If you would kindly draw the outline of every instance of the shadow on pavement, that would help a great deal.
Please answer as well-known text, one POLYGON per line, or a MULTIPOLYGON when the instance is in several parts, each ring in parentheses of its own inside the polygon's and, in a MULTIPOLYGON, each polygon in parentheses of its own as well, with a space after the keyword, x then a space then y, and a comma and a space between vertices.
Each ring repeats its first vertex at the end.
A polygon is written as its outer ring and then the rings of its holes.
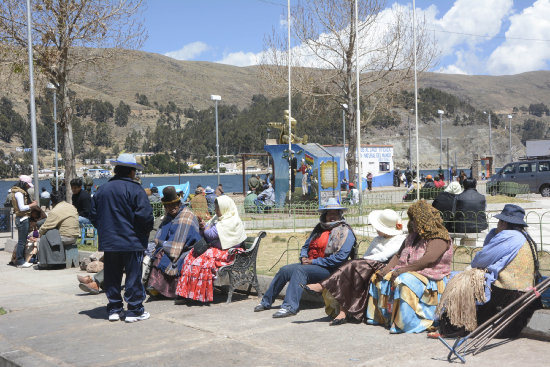
POLYGON ((92 308, 94 309, 80 311, 79 314, 84 315, 86 315, 92 319, 107 319, 106 307, 104 306, 98 306, 100 307, 92 308))

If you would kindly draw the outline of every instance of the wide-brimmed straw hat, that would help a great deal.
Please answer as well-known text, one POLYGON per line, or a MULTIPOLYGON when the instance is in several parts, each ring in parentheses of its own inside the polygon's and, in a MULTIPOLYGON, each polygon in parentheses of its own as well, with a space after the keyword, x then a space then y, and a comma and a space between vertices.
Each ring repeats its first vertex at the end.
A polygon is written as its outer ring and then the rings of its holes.
POLYGON ((329 210, 347 210, 347 208, 343 207, 340 203, 337 198, 329 198, 325 205, 319 207, 318 212, 323 212, 329 210))
POLYGON ((206 186, 205 191, 206 194, 210 194, 214 193, 214 191, 210 186, 206 186))
POLYGON ((376 210, 371 212, 368 217, 369 222, 376 230, 385 234, 391 236, 399 235, 403 233, 403 228, 401 219, 398 213, 393 210, 389 209, 383 210, 376 210))
POLYGON ((455 181, 453 181, 446 187, 444 191, 452 194, 457 195, 461 194, 463 191, 463 189, 459 182, 455 181))
POLYGON ((524 220, 525 213, 524 209, 519 206, 512 204, 506 204, 503 209, 501 213, 495 216, 495 218, 502 220, 508 223, 516 224, 521 225, 526 227, 528 226, 524 220))
POLYGON ((135 168, 139 170, 143 170, 143 166, 140 164, 138 164, 136 160, 134 155, 129 153, 121 153, 116 160, 112 160, 109 162, 113 165, 118 166, 123 166, 128 167, 135 168))
POLYGON ((178 195, 174 186, 166 186, 163 190, 163 196, 161 199, 161 203, 162 201, 163 205, 168 205, 176 203, 181 201, 181 197, 178 195))

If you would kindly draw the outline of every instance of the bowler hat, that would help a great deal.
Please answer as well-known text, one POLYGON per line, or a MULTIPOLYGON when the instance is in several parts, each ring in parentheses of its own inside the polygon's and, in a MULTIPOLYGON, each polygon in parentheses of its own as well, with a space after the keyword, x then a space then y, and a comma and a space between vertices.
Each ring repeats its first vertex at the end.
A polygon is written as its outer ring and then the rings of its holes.
POLYGON ((166 186, 163 190, 163 196, 161 199, 162 203, 165 205, 173 204, 177 202, 180 202, 181 198, 180 197, 176 192, 176 190, 174 186, 166 186))
POLYGON ((321 212, 329 210, 347 210, 347 208, 343 207, 342 207, 337 198, 333 197, 329 198, 324 206, 320 206, 318 210, 321 212))
POLYGON ((494 217, 508 223, 521 225, 525 227, 528 226, 524 220, 525 213, 524 209, 519 206, 512 204, 506 204, 503 209, 501 213, 494 217))

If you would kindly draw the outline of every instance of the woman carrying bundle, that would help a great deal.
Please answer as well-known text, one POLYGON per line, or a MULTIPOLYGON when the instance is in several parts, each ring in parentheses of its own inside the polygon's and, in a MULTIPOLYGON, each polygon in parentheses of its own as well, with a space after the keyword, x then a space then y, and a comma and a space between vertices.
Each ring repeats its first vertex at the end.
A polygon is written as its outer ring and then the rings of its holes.
MULTIPOLYGON (((502 309, 523 295, 528 290, 535 285, 535 278, 538 271, 535 267, 535 252, 534 243, 525 230, 526 224, 524 220, 525 211, 521 207, 511 204, 506 204, 501 213, 495 216, 499 221, 496 228, 491 230, 485 239, 482 250, 476 254, 469 268, 453 277, 442 297, 438 312, 441 316, 439 334, 433 333, 428 336, 460 337, 467 334, 496 314, 502 309)), ((516 337, 527 323, 535 309, 540 308, 540 299, 530 305, 496 336, 501 338, 516 337)))

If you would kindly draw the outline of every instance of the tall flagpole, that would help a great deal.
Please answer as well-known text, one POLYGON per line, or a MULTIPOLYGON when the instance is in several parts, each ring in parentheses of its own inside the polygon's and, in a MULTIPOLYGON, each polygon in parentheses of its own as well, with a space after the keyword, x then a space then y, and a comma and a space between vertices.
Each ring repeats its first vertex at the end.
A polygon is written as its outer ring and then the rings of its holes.
POLYGON ((355 53, 356 59, 356 118, 357 130, 356 134, 357 138, 357 153, 358 181, 359 199, 360 209, 362 205, 362 193, 363 195, 362 187, 361 164, 361 147, 360 124, 360 105, 359 74, 359 56, 358 58, 359 50, 358 25, 358 0, 355 0, 355 29, 356 55, 355 53))
POLYGON ((291 203, 292 195, 292 153, 291 155, 292 150, 291 143, 292 129, 291 122, 292 118, 291 105, 291 67, 290 28, 290 0, 288 0, 287 9, 287 14, 288 48, 288 104, 288 146, 289 168, 289 203, 291 203))
POLYGON ((37 153, 38 149, 37 141, 36 120, 36 114, 34 92, 33 62, 32 36, 31 0, 27 0, 27 28, 28 48, 29 70, 30 99, 31 127, 32 149, 33 172, 34 186, 35 187, 34 194, 34 200, 39 203, 39 197, 40 191, 39 187, 38 170, 39 170, 37 153))
POLYGON ((419 179, 420 175, 419 158, 419 140, 418 117, 418 96, 417 73, 417 56, 416 33, 416 19, 415 4, 415 0, 413 0, 413 33, 414 55, 414 78, 415 100, 415 123, 416 135, 415 133, 416 141, 416 158, 417 174, 416 178, 417 182, 417 200, 420 200, 420 184, 419 179))

